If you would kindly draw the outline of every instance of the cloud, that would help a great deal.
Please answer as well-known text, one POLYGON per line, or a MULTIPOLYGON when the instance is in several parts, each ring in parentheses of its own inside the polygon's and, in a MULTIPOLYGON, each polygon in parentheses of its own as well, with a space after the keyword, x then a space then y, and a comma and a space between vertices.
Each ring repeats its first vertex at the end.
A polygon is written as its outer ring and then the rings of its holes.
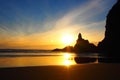
MULTIPOLYGON (((48 31, 47 32, 39 33, 34 34, 34 37, 41 36, 41 37, 44 36, 43 41, 46 41, 46 39, 51 39, 56 38, 56 42, 57 40, 59 43, 60 36, 61 36, 68 33, 76 35, 80 32, 82 33, 84 38, 89 40, 92 41, 98 42, 98 41, 102 40, 103 36, 104 38, 104 33, 105 27, 104 29, 105 22, 105 18, 102 20, 95 21, 94 18, 98 15, 102 14, 106 9, 106 4, 108 4, 108 2, 103 0, 89 0, 89 2, 85 3, 74 9, 65 14, 64 15, 63 17, 59 18, 56 22, 55 24, 54 22, 54 27, 48 31), (77 22, 75 21, 78 20, 77 22), (99 32, 99 36, 98 34, 99 32), (94 36, 95 35, 97 36, 94 36)), ((77 37, 78 36, 75 36, 75 41, 77 37)))
POLYGON ((97 42, 101 40, 104 36, 104 28, 105 30, 104 26, 105 22, 104 24, 105 18, 102 20, 94 20, 97 16, 97 18, 102 17, 98 15, 102 14, 106 9, 107 11, 106 6, 107 3, 108 5, 108 2, 103 0, 88 0, 90 1, 84 4, 79 6, 79 7, 72 10, 66 14, 60 19, 56 22, 55 28, 57 29, 61 29, 61 30, 63 29, 68 31, 72 31, 71 30, 76 33, 77 33, 76 36, 80 31, 83 35, 84 38, 85 36, 85 38, 90 40, 91 41, 97 41, 97 42), (96 40, 94 37, 93 39, 89 37, 96 35, 96 40), (99 35, 97 37, 97 33, 100 32, 98 33, 102 35, 99 35))
MULTIPOLYGON (((14 35, 15 34, 19 34, 10 39, 9 37, 9 42, 14 40, 15 44, 23 45, 23 43, 21 43, 19 42, 24 42, 27 46, 27 44, 31 44, 31 46, 40 45, 52 45, 61 44, 60 41, 61 36, 68 33, 69 34, 73 34, 75 37, 75 41, 77 38, 77 36, 79 32, 81 32, 83 36, 83 38, 88 39, 90 42, 95 41, 93 42, 98 42, 103 39, 104 35, 105 27, 104 29, 105 23, 105 18, 99 20, 99 18, 104 16, 99 16, 102 14, 106 11, 107 12, 109 10, 107 5, 109 4, 109 1, 105 0, 87 0, 89 1, 85 3, 76 8, 73 9, 68 12, 61 17, 58 17, 58 19, 49 19, 44 21, 43 24, 39 23, 33 24, 35 23, 30 22, 29 24, 25 24, 21 25, 23 26, 22 30, 19 25, 15 25, 19 27, 16 27, 20 29, 17 30, 20 30, 19 33, 18 32, 16 33, 14 31, 14 35), (33 30, 33 33, 29 35, 24 35, 27 31, 29 27, 30 32, 32 32, 33 30), (39 26, 45 27, 43 28, 48 30, 41 31, 44 29, 39 30, 41 27, 39 26), (38 31, 34 32, 35 29, 37 29, 38 31), (26 26, 30 26, 25 29, 26 26), (49 28, 49 29, 46 28, 50 27, 49 28), (24 31, 24 32, 21 31, 25 30, 24 31), (98 20, 96 20, 97 18, 98 20)), ((7 34, 11 30, 4 26, 2 26, 2 28, 0 30, 7 34)))

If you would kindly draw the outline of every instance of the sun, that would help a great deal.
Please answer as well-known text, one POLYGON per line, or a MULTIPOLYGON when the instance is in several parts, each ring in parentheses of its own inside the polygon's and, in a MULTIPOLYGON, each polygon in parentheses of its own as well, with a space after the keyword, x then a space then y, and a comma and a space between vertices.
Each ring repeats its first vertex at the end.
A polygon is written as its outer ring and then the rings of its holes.
POLYGON ((66 45, 71 45, 74 41, 74 39, 72 35, 68 34, 66 36, 65 34, 62 38, 62 42, 66 45))

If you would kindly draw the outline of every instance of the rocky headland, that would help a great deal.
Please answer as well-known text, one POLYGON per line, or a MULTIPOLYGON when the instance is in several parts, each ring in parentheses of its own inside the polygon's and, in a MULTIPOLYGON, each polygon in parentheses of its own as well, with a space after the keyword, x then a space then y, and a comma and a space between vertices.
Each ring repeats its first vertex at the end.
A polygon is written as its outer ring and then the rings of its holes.
POLYGON ((81 32, 80 34, 79 32, 78 38, 75 45, 73 46, 66 46, 65 48, 61 49, 55 49, 52 51, 65 51, 72 52, 81 53, 85 53, 98 52, 102 54, 116 56, 120 55, 119 51, 120 39, 120 29, 119 31, 120 23, 120 0, 118 0, 109 11, 106 17, 105 32, 105 36, 103 40, 99 42, 97 46, 96 47, 93 43, 89 43, 89 41, 82 38, 81 32))

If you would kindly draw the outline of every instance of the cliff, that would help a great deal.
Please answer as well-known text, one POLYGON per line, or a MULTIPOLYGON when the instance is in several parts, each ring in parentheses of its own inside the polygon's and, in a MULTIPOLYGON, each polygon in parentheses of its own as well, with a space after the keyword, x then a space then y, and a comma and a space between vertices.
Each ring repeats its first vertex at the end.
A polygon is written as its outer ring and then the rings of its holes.
POLYGON ((106 25, 105 26, 106 30, 105 31, 105 35, 104 39, 100 42, 99 42, 98 46, 99 52, 100 52, 110 55, 120 55, 118 52, 119 52, 119 48, 118 50, 120 43, 120 28, 119 30, 120 24, 120 0, 117 1, 117 2, 111 9, 108 13, 106 19, 107 17, 106 21, 106 25))

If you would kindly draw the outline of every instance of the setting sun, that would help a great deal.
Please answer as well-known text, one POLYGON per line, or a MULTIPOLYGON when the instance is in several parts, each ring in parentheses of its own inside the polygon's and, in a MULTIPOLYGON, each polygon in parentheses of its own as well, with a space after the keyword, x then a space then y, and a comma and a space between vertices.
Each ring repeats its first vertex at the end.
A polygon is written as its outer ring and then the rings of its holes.
POLYGON ((70 45, 74 42, 73 38, 74 39, 72 35, 64 35, 62 38, 62 42, 66 45, 70 45))

